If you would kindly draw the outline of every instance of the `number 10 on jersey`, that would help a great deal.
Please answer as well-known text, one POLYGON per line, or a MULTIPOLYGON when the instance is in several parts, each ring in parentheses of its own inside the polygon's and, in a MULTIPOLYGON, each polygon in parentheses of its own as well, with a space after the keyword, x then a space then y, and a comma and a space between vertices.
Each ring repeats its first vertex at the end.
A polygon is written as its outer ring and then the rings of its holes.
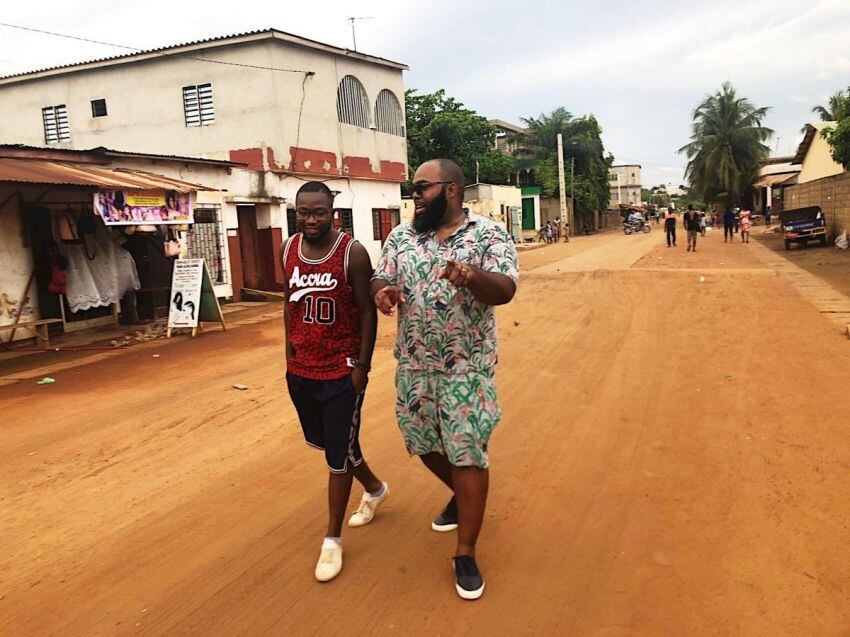
POLYGON ((333 324, 335 320, 335 306, 334 299, 327 297, 307 295, 305 298, 305 309, 303 321, 306 323, 315 323, 325 325, 333 324))

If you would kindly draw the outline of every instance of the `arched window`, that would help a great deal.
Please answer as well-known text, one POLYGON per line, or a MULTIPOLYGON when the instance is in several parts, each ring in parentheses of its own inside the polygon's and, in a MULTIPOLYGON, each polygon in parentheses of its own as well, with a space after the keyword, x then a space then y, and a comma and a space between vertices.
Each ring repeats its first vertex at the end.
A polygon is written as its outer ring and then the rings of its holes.
POLYGON ((337 103, 338 121, 369 129, 371 122, 369 100, 363 85, 354 76, 346 75, 340 82, 337 95, 337 103))
POLYGON ((404 137, 405 133, 404 121, 401 108, 398 100, 394 94, 388 88, 380 91, 376 101, 375 115, 376 119, 376 126, 379 131, 399 136, 404 137))

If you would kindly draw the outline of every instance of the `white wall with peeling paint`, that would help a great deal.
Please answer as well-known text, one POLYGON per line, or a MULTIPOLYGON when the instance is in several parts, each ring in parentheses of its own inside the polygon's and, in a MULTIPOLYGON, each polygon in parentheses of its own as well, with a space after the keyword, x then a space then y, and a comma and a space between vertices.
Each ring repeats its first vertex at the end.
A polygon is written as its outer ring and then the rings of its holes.
MULTIPOLYGON (((16 198, 12 198, 0 210, 0 325, 10 325, 14 323, 19 312, 21 313, 20 321, 24 322, 38 318, 38 301, 34 282, 30 289, 30 298, 21 311, 21 301, 28 281, 33 269, 33 261, 31 249, 23 244, 21 220, 16 198)), ((14 189, 0 184, 0 202, 4 202, 14 189)), ((24 330, 16 330, 14 340, 29 338, 31 334, 24 330)), ((10 330, 2 330, 0 334, 0 341, 7 342, 11 334, 10 330)))

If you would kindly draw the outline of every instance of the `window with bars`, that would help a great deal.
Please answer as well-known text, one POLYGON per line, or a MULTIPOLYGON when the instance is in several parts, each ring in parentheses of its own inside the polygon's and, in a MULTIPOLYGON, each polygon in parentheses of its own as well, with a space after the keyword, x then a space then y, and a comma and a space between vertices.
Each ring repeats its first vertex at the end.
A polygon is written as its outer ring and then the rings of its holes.
POLYGON ((44 107, 42 110, 45 140, 47 144, 53 144, 63 142, 67 142, 71 140, 70 130, 66 105, 61 104, 59 105, 44 107))
POLYGON ((292 236, 298 232, 297 227, 296 214, 296 210, 294 206, 287 206, 287 226, 288 236, 292 236))
POLYGON ((387 89, 383 89, 377 97, 375 110, 376 126, 379 131, 398 136, 404 137, 405 133, 404 119, 402 114, 402 110, 398 100, 394 94, 387 89))
POLYGON ((187 127, 210 125, 215 122, 215 117, 212 87, 210 83, 196 85, 183 87, 183 101, 185 122, 187 127))
POLYGON ((345 232, 354 237, 353 224, 353 214, 352 209, 336 208, 334 210, 334 227, 345 232))
POLYGON ((371 117, 368 97, 364 87, 358 79, 348 74, 340 82, 337 95, 337 103, 338 121, 365 128, 369 128, 371 124, 371 117))
POLYGON ((223 249, 224 241, 221 219, 221 211, 219 206, 211 205, 202 208, 195 208, 194 213, 194 223, 190 228, 187 239, 188 258, 201 258, 205 260, 212 280, 214 284, 222 284, 227 283, 227 274, 224 265, 223 249))
POLYGON ((380 242, 383 245, 391 232, 400 222, 400 211, 396 209, 372 209, 373 231, 373 239, 380 242))
POLYGON ((107 108, 105 99, 97 99, 91 101, 92 117, 94 118, 103 117, 107 116, 107 108))

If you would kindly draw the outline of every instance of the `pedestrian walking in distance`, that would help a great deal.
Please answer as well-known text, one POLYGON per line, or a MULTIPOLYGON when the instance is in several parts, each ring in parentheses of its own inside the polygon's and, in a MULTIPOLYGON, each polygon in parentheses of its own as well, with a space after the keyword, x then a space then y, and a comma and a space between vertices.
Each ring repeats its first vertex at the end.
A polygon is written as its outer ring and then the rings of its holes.
POLYGON ((332 228, 334 195, 323 182, 308 182, 298 189, 295 214, 299 232, 288 240, 282 250, 282 263, 287 282, 285 313, 287 384, 308 446, 323 450, 329 473, 328 488, 329 522, 315 571, 317 581, 330 581, 342 570, 342 524, 354 477, 365 489, 358 508, 348 520, 348 526, 358 527, 371 522, 379 505, 388 497, 388 485, 378 479, 364 460, 359 441, 360 418, 376 336, 377 315, 370 291, 371 263, 365 248, 348 235, 332 228))
POLYGON ((398 336, 394 353, 398 361, 396 415, 409 454, 418 456, 427 468, 454 493, 442 513, 430 524, 433 531, 458 531, 453 561, 456 591, 463 599, 477 599, 483 594, 485 582, 476 560, 476 544, 484 517, 489 481, 488 443, 501 414, 494 379, 497 352, 494 306, 508 303, 515 294, 519 266, 514 245, 506 231, 492 220, 463 212, 464 174, 450 159, 435 159, 422 164, 413 177, 414 222, 397 226, 387 239, 373 278, 372 289, 378 309, 387 316, 398 312, 398 336))
POLYGON ((665 227, 667 243, 667 247, 676 247, 676 233, 677 217, 674 209, 668 209, 667 213, 665 213, 665 227))
POLYGON ((749 239, 752 222, 751 217, 751 213, 747 208, 740 211, 739 227, 740 225, 741 238, 742 242, 749 243, 749 239))
POLYGON ((733 211, 727 206, 724 211, 723 215, 724 233, 724 242, 732 242, 735 225, 735 216, 733 211))
POLYGON ((684 224, 687 235, 687 251, 696 251, 697 238, 701 231, 700 218, 693 205, 690 205, 683 217, 684 224))

